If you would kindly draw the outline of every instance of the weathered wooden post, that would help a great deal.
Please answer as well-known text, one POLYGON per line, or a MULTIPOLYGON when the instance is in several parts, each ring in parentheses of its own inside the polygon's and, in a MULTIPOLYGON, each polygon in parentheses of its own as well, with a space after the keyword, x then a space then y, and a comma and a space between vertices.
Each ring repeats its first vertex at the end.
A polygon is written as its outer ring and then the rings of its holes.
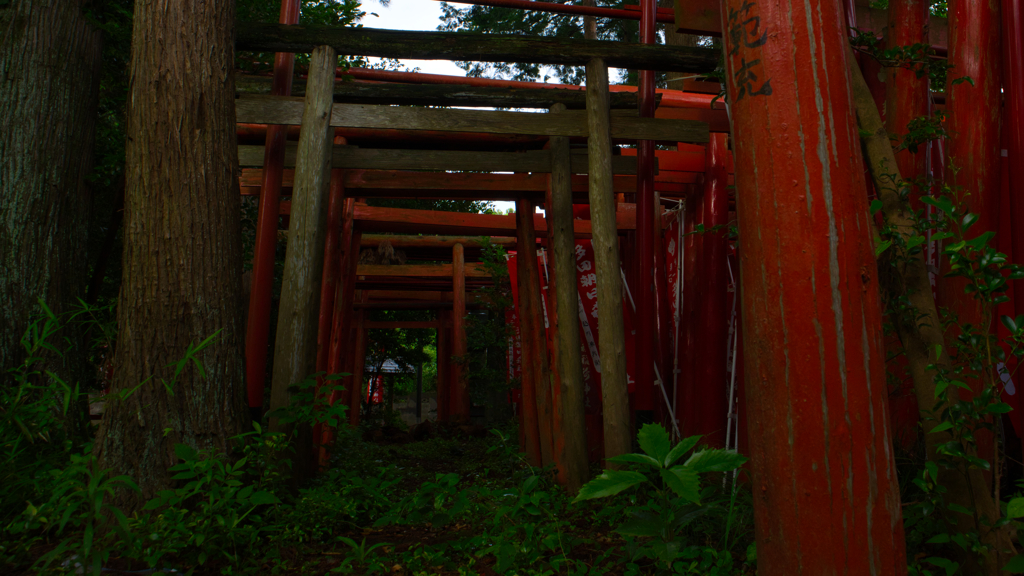
MULTIPOLYGON (((578 313, 578 301, 573 214, 570 143, 568 137, 553 137, 549 140, 552 163, 547 196, 547 209, 555 291, 555 331, 559 350, 556 367, 560 389, 560 406, 555 406, 561 415, 561 442, 555 442, 561 453, 554 458, 559 463, 567 491, 573 496, 587 479, 588 467, 584 393, 578 313)), ((556 104, 550 111, 556 113, 566 110, 564 104, 556 104)))
POLYGON ((589 61, 586 68, 587 80, 587 99, 589 170, 589 192, 598 294, 599 348, 602 367, 602 399, 604 414, 605 457, 609 458, 630 452, 632 436, 630 426, 626 366, 624 321, 622 311, 622 294, 615 199, 611 163, 611 146, 607 68, 603 60, 596 58, 589 61))
POLYGON ((457 360, 452 365, 451 409, 454 420, 462 422, 468 421, 470 410, 470 398, 464 372, 464 364, 467 351, 467 345, 465 327, 466 304, 465 267, 464 246, 460 243, 456 243, 453 247, 452 279, 453 287, 453 308, 452 315, 453 327, 452 331, 453 355, 457 360))
POLYGON ((727 0, 722 3, 727 84, 731 107, 736 174, 740 246, 743 346, 759 570, 761 575, 906 574, 906 562, 898 487, 890 441, 878 283, 869 216, 847 66, 848 50, 842 5, 836 0, 758 2, 727 0))
MULTIPOLYGON (((260 193, 253 261, 252 281, 246 330, 246 376, 249 406, 255 420, 259 420, 262 416, 272 300, 274 267, 280 211, 279 203, 282 184, 287 128, 282 125, 270 125, 267 129, 262 183, 260 193)), ((290 96, 294 70, 294 53, 275 53, 271 95, 290 96)), ((281 0, 280 20, 281 24, 297 24, 299 15, 300 0, 281 0)))
MULTIPOLYGON (((541 465, 546 466, 553 462, 552 414, 550 372, 547 355, 542 303, 540 293, 539 269, 537 263, 536 235, 534 219, 534 203, 521 197, 516 203, 519 304, 522 346, 523 399, 525 415, 529 434, 529 419, 534 416, 537 425, 541 465), (529 395, 533 395, 532 406, 535 412, 532 416, 529 395), (529 372, 529 390, 526 382, 529 372)), ((529 449, 530 441, 527 435, 527 444, 529 449)))
MULTIPOLYGON (((326 214, 325 205, 330 178, 332 139, 330 119, 333 102, 333 88, 337 57, 333 47, 319 46, 312 52, 297 158, 291 208, 288 243, 284 269, 276 339, 271 398, 271 409, 287 407, 291 398, 290 387, 315 371, 316 366, 319 299, 319 285, 322 279, 324 241, 326 233, 326 214)), ((300 477, 308 465, 310 449, 298 449, 296 465, 300 477)), ((300 432, 299 443, 307 447, 312 444, 311 432, 300 432)), ((271 423, 271 430, 282 431, 289 427, 275 418, 271 423)))

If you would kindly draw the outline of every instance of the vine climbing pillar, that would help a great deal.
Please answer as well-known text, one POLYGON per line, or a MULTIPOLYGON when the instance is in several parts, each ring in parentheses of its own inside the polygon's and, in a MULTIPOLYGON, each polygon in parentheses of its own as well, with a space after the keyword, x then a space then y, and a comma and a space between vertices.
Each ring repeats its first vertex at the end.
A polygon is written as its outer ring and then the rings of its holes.
POLYGON ((735 166, 736 175, 740 254, 744 361, 759 573, 765 576, 839 574, 906 574, 906 562, 898 487, 889 438, 880 299, 864 179, 858 159, 860 152, 847 68, 847 37, 840 0, 775 1, 727 0, 722 3, 728 97, 731 103, 735 166))

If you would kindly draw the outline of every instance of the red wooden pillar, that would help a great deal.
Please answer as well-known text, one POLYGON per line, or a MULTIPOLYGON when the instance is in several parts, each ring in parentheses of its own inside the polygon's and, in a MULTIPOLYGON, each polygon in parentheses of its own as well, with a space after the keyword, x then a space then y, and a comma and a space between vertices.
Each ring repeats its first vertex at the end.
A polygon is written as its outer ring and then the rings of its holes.
POLYGON ((699 432, 712 447, 724 447, 728 407, 728 385, 726 372, 728 329, 730 315, 728 293, 728 240, 725 228, 728 222, 729 204, 727 187, 728 172, 726 164, 727 134, 712 134, 707 150, 703 202, 703 222, 705 229, 703 236, 703 275, 699 280, 705 296, 698 302, 697 326, 703 346, 696 373, 695 406, 699 420, 699 432), (711 231, 717 226, 723 227, 717 231, 711 231))
MULTIPOLYGON (((919 78, 914 70, 898 67, 886 68, 886 128, 889 133, 897 135, 900 139, 908 133, 908 123, 916 118, 928 115, 930 108, 929 80, 927 76, 919 78)), ((888 27, 887 46, 894 47, 929 42, 928 32, 929 0, 890 0, 888 12, 888 27)), ((915 154, 906 149, 896 152, 897 165, 903 178, 907 181, 922 177, 926 174, 926 147, 922 145, 915 154)), ((914 189, 913 198, 920 197, 921 190, 914 189)))
MULTIPOLYGON (((336 283, 336 293, 334 297, 332 319, 325 371, 329 374, 351 373, 351 368, 345 363, 352 358, 351 352, 355 346, 351 324, 356 270, 352 263, 359 261, 353 254, 358 255, 361 233, 354 230, 354 198, 348 198, 343 201, 338 259, 339 277, 336 283)), ((331 405, 342 400, 349 406, 352 386, 350 377, 341 379, 346 391, 334 391, 331 395, 329 401, 331 405)), ((334 431, 324 426, 319 437, 322 446, 328 446, 333 442, 334 431)), ((320 463, 324 466, 327 462, 328 454, 322 449, 320 453, 320 463)))
MULTIPOLYGON (((637 192, 636 206, 637 210, 636 233, 637 276, 632 285, 634 300, 636 304, 635 337, 635 386, 633 399, 637 427, 652 420, 654 404, 654 364, 657 348, 655 342, 657 301, 655 271, 655 249, 656 243, 654 222, 655 208, 654 173, 655 141, 638 141, 637 192)), ((653 117, 655 109, 655 71, 641 70, 638 91, 640 113, 641 117, 653 117)), ((641 11, 640 30, 640 42, 646 44, 655 44, 656 0, 640 0, 641 11)))
POLYGON ((699 362, 703 355, 703 328, 699 325, 698 312, 703 301, 703 290, 704 276, 702 272, 705 259, 703 253, 703 234, 696 232, 703 219, 703 186, 693 186, 691 193, 687 195, 684 217, 684 233, 690 234, 684 239, 684 294, 681 345, 685 347, 681 353, 682 365, 679 386, 678 406, 681 432, 684 437, 700 434, 701 408, 697 389, 700 384, 697 379, 699 362))
POLYGON ((723 11, 727 89, 731 105, 735 166, 738 219, 739 223, 744 362, 759 573, 763 576, 841 574, 906 574, 906 558, 896 472, 889 441, 880 300, 864 179, 859 165, 860 143, 852 105, 847 67, 847 37, 840 0, 781 0, 765 3, 725 0, 723 11))
MULTIPOLYGON (((1010 184, 1024 182, 1024 7, 1021 0, 1003 0, 1001 20, 1003 24, 1003 90, 1005 95, 1004 140, 1007 146, 1007 161, 1010 184)), ((1024 260, 1024 195, 1010 193, 1009 209, 1012 219, 1017 225, 1010 227, 1012 242, 1012 261, 1017 262, 1024 260)), ((1024 313, 1024 281, 1013 282, 1015 315, 1024 313)), ((1018 431, 1022 432, 1022 442, 1024 442, 1024 401, 1020 400, 1024 391, 1017 391, 1018 407, 1015 414, 1011 415, 1019 424, 1018 431)))
MULTIPOLYGON (((271 125, 267 128, 263 176, 258 209, 256 235, 246 337, 246 376, 249 407, 255 419, 259 419, 262 415, 268 349, 274 268, 280 207, 279 203, 283 172, 287 126, 271 125)), ((294 67, 294 53, 276 53, 271 94, 288 96, 291 91, 294 67)), ((299 0, 282 0, 279 20, 283 24, 297 24, 299 12, 299 0)))
POLYGON ((447 310, 439 310, 438 314, 439 326, 438 324, 436 349, 437 353, 437 422, 449 422, 451 415, 451 358, 452 354, 451 345, 451 312, 447 310))
POLYGON ((453 354, 458 360, 452 365, 451 410, 454 421, 462 422, 468 421, 470 413, 470 398, 464 371, 464 363, 467 352, 467 345, 465 327, 466 303, 465 270, 464 247, 461 243, 456 243, 453 249, 452 277, 453 281, 453 297, 452 328, 453 354))
MULTIPOLYGON (((327 229, 325 242, 323 276, 321 288, 318 328, 316 372, 327 372, 329 363, 332 326, 334 318, 334 305, 341 275, 341 242, 344 205, 344 189, 341 170, 332 170, 327 212, 327 229)), ((314 429, 313 437, 316 444, 322 444, 323 428, 319 423, 314 429)), ((319 389, 322 379, 318 379, 317 394, 320 394, 319 389)), ((325 457, 321 451, 321 460, 325 457)))
MULTIPOLYGON (((946 151, 950 163, 960 169, 949 171, 947 180, 964 195, 968 209, 980 217, 967 235, 973 238, 984 231, 997 231, 1000 188, 1000 127, 1002 98, 1001 87, 1000 1, 996 0, 960 1, 949 4, 949 62, 953 67, 947 72, 946 103, 949 137, 946 151), (974 81, 952 85, 953 80, 967 75, 974 81)), ((938 286, 940 304, 955 314, 961 324, 969 323, 978 326, 983 319, 984 309, 980 302, 964 291, 967 283, 963 278, 942 278, 938 286)), ((994 455, 994 439, 990 431, 979 430, 976 436, 979 456, 991 460, 994 455)), ((974 391, 979 391, 987 384, 979 380, 967 380, 974 391)))
MULTIPOLYGON (((350 424, 354 427, 359 425, 362 401, 366 392, 363 382, 368 333, 365 327, 365 317, 367 312, 362 309, 354 311, 354 348, 351 361, 352 370, 351 383, 349 411, 350 424)), ((364 291, 359 291, 356 295, 355 302, 366 303, 368 294, 364 291)))
POLYGON ((517 255, 519 304, 522 350, 522 397, 526 427, 527 453, 532 463, 538 463, 545 466, 553 462, 553 447, 549 372, 548 367, 536 251, 536 236, 534 222, 534 204, 528 200, 518 199, 516 207, 517 235, 517 255), (531 449, 535 446, 537 451, 535 461, 531 449), (536 441, 530 436, 535 435, 536 441))

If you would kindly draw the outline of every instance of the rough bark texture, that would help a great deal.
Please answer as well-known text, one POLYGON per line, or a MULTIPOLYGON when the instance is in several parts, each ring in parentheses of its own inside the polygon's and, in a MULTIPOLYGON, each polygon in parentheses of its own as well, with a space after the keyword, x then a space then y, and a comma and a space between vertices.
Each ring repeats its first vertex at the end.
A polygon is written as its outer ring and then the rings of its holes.
POLYGON ((88 23, 82 11, 84 0, 15 1, 0 8, 0 213, 0 327, 0 374, 21 364, 23 351, 19 342, 33 314, 39 311, 38 300, 43 300, 57 312, 79 295, 86 276, 84 251, 90 196, 83 180, 90 169, 97 103, 101 34, 88 23))
MULTIPOLYGON (((928 369, 928 365, 949 366, 951 359, 945 353, 937 357, 936 350, 947 350, 942 327, 929 281, 923 253, 906 257, 894 270, 895 278, 889 281, 890 289, 904 293, 912 310, 906 317, 915 319, 911 322, 896 320, 897 331, 904 348, 924 428, 929 431, 938 424, 931 415, 942 410, 935 397, 935 372, 928 369)), ((885 128, 866 82, 851 54, 849 59, 853 96, 865 159, 883 204, 882 212, 887 223, 906 239, 915 234, 914 223, 905 204, 900 201, 895 183, 901 180, 895 157, 885 128)), ((948 489, 947 498, 954 503, 977 510, 979 517, 990 522, 1000 518, 999 507, 981 470, 974 469, 967 476, 947 470, 940 473, 940 482, 948 489)), ((965 568, 971 574, 996 574, 1009 558, 1002 555, 1001 550, 1013 550, 1007 530, 991 531, 981 529, 982 539, 994 548, 993 556, 982 566, 968 564, 965 568)), ((934 459, 937 445, 952 440, 949 432, 924 434, 928 459, 934 459)), ((976 528, 975 519, 967 515, 959 515, 961 530, 976 528)), ((951 403, 957 400, 956 389, 951 389, 949 395, 951 403)))
POLYGON ((242 348, 240 204, 237 180, 233 75, 234 2, 139 0, 135 5, 128 120, 123 275, 118 312, 119 340, 115 358, 114 393, 143 385, 124 402, 110 401, 95 446, 103 467, 133 477, 142 489, 141 495, 122 495, 120 504, 132 509, 171 483, 167 468, 175 463, 174 443, 183 443, 199 448, 226 449, 230 438, 247 428, 242 348), (205 379, 192 363, 186 365, 169 393, 161 382, 173 379, 171 364, 184 357, 187 348, 218 332, 215 342, 195 356, 205 369, 205 379))

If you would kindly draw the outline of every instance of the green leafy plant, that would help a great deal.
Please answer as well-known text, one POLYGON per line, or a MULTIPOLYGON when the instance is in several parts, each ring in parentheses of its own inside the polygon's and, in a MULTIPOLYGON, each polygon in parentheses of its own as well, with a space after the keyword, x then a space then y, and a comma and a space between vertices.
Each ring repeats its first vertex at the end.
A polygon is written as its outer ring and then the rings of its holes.
POLYGON ((7 528, 15 534, 40 530, 45 534, 63 538, 54 549, 41 557, 36 564, 46 569, 57 560, 79 565, 90 574, 97 576, 101 573, 102 565, 117 548, 118 537, 129 542, 133 539, 127 517, 109 501, 116 492, 123 489, 138 491, 138 487, 126 476, 110 477, 108 469, 101 469, 95 457, 90 452, 83 455, 72 455, 68 466, 63 469, 50 471, 56 480, 54 489, 47 502, 37 507, 30 503, 20 519, 7 528))
POLYGON ((649 489, 652 497, 649 502, 631 507, 628 511, 629 519, 617 528, 617 532, 623 535, 653 539, 651 544, 655 556, 669 568, 682 550, 681 529, 707 511, 701 505, 701 473, 733 471, 748 459, 733 451, 717 449, 705 449, 692 452, 700 440, 700 435, 684 439, 673 447, 668 433, 660 424, 646 424, 637 435, 643 453, 627 454, 607 459, 612 463, 631 466, 640 470, 606 470, 599 476, 582 487, 574 502, 591 499, 610 497, 631 488, 643 485, 649 489), (681 464, 676 463, 689 453, 689 457, 681 464))

